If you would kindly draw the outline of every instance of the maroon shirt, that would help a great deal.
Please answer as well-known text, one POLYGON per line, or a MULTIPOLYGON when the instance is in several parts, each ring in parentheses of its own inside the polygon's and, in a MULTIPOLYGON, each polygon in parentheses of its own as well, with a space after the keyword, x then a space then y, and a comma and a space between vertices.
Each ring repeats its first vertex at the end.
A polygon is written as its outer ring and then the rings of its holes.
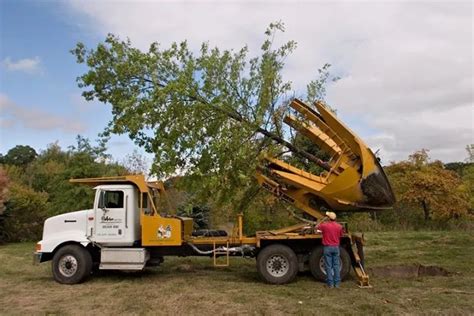
POLYGON ((334 221, 329 221, 331 222, 325 222, 318 225, 316 228, 322 232, 322 242, 324 246, 339 246, 340 242, 340 238, 344 235, 343 229, 341 225, 334 221))

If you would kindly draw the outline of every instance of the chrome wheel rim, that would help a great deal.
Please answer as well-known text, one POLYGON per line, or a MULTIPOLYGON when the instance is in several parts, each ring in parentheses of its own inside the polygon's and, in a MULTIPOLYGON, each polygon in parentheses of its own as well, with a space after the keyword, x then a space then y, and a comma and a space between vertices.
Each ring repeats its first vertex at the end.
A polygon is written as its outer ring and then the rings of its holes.
POLYGON ((268 258, 266 262, 266 267, 267 271, 271 276, 276 277, 281 277, 285 275, 286 275, 289 270, 289 264, 290 266, 288 259, 281 255, 273 255, 268 258))
POLYGON ((66 277, 70 277, 74 275, 77 271, 78 267, 78 263, 77 260, 74 256, 70 255, 65 255, 60 258, 59 263, 59 271, 62 275, 66 277))

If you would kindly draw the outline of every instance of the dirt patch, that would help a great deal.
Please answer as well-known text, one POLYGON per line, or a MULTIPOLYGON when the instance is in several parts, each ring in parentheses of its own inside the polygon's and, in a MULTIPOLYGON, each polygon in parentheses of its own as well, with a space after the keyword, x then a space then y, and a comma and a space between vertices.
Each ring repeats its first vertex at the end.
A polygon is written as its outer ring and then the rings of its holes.
POLYGON ((195 271, 194 267, 190 264, 179 264, 181 265, 177 265, 174 270, 180 272, 195 272, 195 271))
POLYGON ((373 267, 368 269, 369 275, 372 275, 381 277, 404 278, 413 278, 425 276, 447 276, 453 274, 442 267, 434 266, 427 266, 419 264, 414 264, 412 265, 391 265, 379 267, 373 267))

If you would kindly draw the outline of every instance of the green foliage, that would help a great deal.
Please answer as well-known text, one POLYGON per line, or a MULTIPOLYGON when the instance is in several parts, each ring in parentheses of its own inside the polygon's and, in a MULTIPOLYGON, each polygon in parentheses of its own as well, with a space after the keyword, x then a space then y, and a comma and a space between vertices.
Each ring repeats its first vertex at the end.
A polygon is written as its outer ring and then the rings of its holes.
POLYGON ((471 167, 474 166, 474 162, 452 162, 450 163, 444 164, 445 168, 448 170, 454 171, 455 172, 461 177, 463 177, 465 173, 466 170, 471 167))
POLYGON ((28 182, 34 190, 48 192, 50 205, 50 215, 54 215, 66 212, 88 208, 92 207, 93 196, 94 192, 87 187, 75 184, 71 184, 68 180, 72 178, 79 178, 109 176, 128 174, 125 168, 116 163, 106 163, 107 160, 104 149, 99 146, 92 146, 88 140, 78 135, 77 140, 77 145, 69 147, 67 151, 63 151, 57 144, 52 144, 43 152, 39 156, 37 160, 28 167, 31 178, 28 182))
POLYGON ((340 222, 347 222, 350 230, 354 232, 380 231, 384 230, 384 225, 378 219, 379 214, 373 213, 363 212, 358 213, 347 213, 339 217, 340 222))
MULTIPOLYGON (((88 65, 88 71, 77 79, 79 87, 84 88, 83 96, 88 100, 96 99, 112 106, 113 118, 103 135, 127 133, 134 142, 155 156, 151 172, 163 178, 178 173, 187 175, 181 183, 188 191, 193 191, 205 201, 210 196, 221 202, 237 203, 235 191, 251 189, 251 181, 261 155, 265 153, 281 153, 283 144, 291 149, 292 144, 284 139, 286 133, 282 122, 284 114, 288 111, 286 101, 291 90, 290 82, 284 81, 281 74, 285 59, 296 47, 296 42, 290 41, 276 48, 273 41, 277 34, 284 31, 283 23, 272 23, 266 31, 259 57, 249 57, 248 47, 235 51, 209 47, 208 43, 203 43, 198 53, 193 53, 186 42, 174 43, 169 48, 163 48, 157 43, 152 43, 147 51, 141 51, 133 47, 130 41, 123 41, 111 34, 94 49, 89 50, 80 42, 72 51, 78 62, 88 65)), ((310 84, 310 94, 321 98, 325 92, 320 90, 329 77, 328 64, 319 73, 321 79, 310 84)))
POLYGON ((6 202, 8 198, 8 194, 9 180, 5 171, 1 165, 0 166, 0 244, 1 244, 7 241, 9 236, 6 232, 5 225, 4 226, 5 220, 5 202, 6 202))
POLYGON ((10 195, 7 203, 6 203, 4 227, 3 228, 8 239, 7 241, 17 241, 38 240, 41 238, 43 223, 48 214, 49 203, 48 202, 48 194, 44 192, 37 192, 25 185, 13 182, 9 187, 10 195))
MULTIPOLYGON (((331 158, 329 154, 325 152, 318 146, 311 141, 311 140, 300 133, 296 133, 291 142, 296 146, 303 149, 307 152, 316 157, 324 161, 328 161, 331 158)), ((283 156, 283 160, 287 162, 296 167, 311 173, 318 175, 325 171, 322 167, 310 162, 306 159, 302 157, 295 155, 286 155, 288 156, 283 156)))
POLYGON ((1 163, 24 167, 33 161, 37 156, 37 154, 33 147, 28 146, 18 145, 13 148, 9 150, 5 156, 1 158, 1 163))
POLYGON ((339 77, 335 77, 331 75, 329 70, 332 64, 325 63, 322 68, 318 69, 318 77, 310 82, 307 87, 306 99, 307 103, 311 104, 317 101, 324 101, 326 94, 326 90, 327 82, 330 81, 334 82, 340 79, 339 77))
MULTIPOLYGON (((57 144, 52 144, 38 155, 36 159, 25 165, 2 165, 10 180, 9 197, 5 213, 4 224, 6 233, 11 241, 22 240, 35 240, 39 238, 43 222, 47 217, 67 212, 84 209, 91 208, 95 192, 88 187, 69 183, 69 179, 76 178, 110 176, 127 174, 126 168, 116 163, 107 163, 108 157, 105 153, 105 148, 100 144, 96 146, 91 145, 88 139, 78 136, 76 145, 69 147, 66 151, 61 149, 57 144)), ((0 182, 3 176, 0 171, 0 182)))
POLYGON ((130 154, 126 155, 125 159, 122 161, 122 165, 126 168, 129 174, 141 174, 148 175, 149 173, 149 162, 147 158, 137 150, 136 149, 130 154))
POLYGON ((471 163, 470 165, 463 170, 463 175, 462 177, 463 183, 469 197, 469 205, 470 213, 474 215, 474 164, 471 163))
MULTIPOLYGON (((329 71, 331 65, 326 63, 321 69, 318 69, 318 77, 310 82, 307 86, 306 102, 309 104, 313 104, 317 101, 324 101, 326 94, 326 87, 329 81, 337 81, 339 77, 332 77, 329 71)), ((315 157, 320 159, 323 161, 327 161, 331 158, 329 154, 325 152, 317 145, 307 137, 298 132, 291 136, 291 141, 294 146, 301 149, 315 157)), ((283 155, 282 159, 300 169, 301 169, 314 174, 320 174, 325 170, 320 166, 313 163, 301 155, 296 155, 292 154, 290 155, 283 155)), ((298 112, 292 114, 294 114, 304 120, 298 112)), ((328 107, 332 112, 336 113, 335 109, 328 107)))
POLYGON ((3 214, 4 210, 4 204, 7 199, 8 195, 8 187, 9 181, 6 173, 4 169, 0 165, 0 216, 3 214))
POLYGON ((294 224, 298 221, 290 214, 294 211, 291 206, 270 195, 262 189, 259 189, 255 194, 254 198, 250 199, 247 207, 243 209, 244 219, 244 233, 248 235, 253 235, 256 231, 263 230, 268 230, 277 229, 294 224))
POLYGON ((189 217, 193 219, 194 228, 195 230, 202 229, 206 229, 210 228, 209 221, 210 223, 210 208, 207 206, 191 206, 187 205, 189 206, 179 208, 176 215, 180 216, 189 217))

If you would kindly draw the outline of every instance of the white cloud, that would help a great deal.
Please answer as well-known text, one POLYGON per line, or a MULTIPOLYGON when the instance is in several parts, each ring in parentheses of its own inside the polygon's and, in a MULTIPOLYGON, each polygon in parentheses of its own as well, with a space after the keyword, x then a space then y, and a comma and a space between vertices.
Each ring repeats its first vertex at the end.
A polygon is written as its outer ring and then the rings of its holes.
POLYGON ((246 44, 256 54, 263 39, 263 31, 270 22, 280 20, 285 22, 288 30, 277 39, 278 43, 294 38, 298 43, 298 49, 288 59, 284 73, 286 80, 291 80, 297 92, 304 91, 306 83, 314 77, 317 69, 327 62, 333 64, 333 71, 343 78, 328 88, 328 102, 338 109, 338 113, 356 123, 356 129, 374 149, 381 148, 383 161, 404 159, 416 149, 430 148, 433 158, 449 161, 465 159, 465 145, 473 142, 473 59, 472 2, 350 2, 296 2, 292 1, 264 2, 241 1, 237 2, 138 2, 96 1, 84 6, 80 0, 71 4, 72 11, 83 19, 84 28, 102 37, 111 32, 124 38, 129 37, 136 46, 145 49, 155 40, 166 46, 172 42, 186 39, 195 50, 203 40, 224 48, 239 48, 246 44))
POLYGON ((31 58, 20 59, 16 61, 12 60, 9 56, 2 61, 2 65, 9 71, 23 72, 31 74, 37 73, 41 73, 41 61, 40 59, 38 56, 31 58))
POLYGON ((12 101, 5 95, 0 93, 0 112, 2 116, 0 123, 0 127, 7 128, 12 128, 17 125, 23 126, 23 128, 48 131, 53 130, 59 130, 68 133, 81 133, 85 131, 85 128, 82 123, 73 118, 64 117, 48 112, 36 107, 29 107, 21 106, 12 101))

